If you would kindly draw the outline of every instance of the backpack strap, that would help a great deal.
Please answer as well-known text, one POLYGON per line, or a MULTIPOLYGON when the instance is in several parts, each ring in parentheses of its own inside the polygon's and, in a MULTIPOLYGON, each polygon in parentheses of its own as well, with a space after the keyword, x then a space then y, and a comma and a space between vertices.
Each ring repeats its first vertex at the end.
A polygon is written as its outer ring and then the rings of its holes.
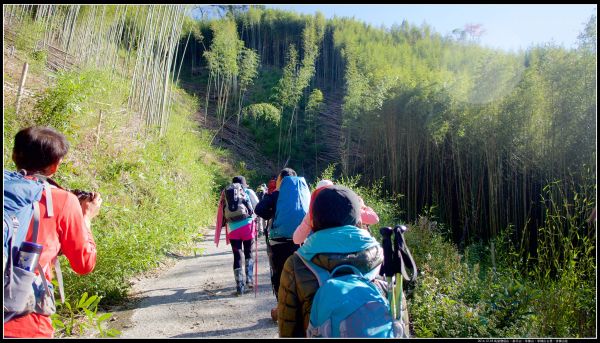
POLYGON ((303 256, 297 251, 293 252, 299 257, 308 268, 316 277, 320 287, 321 286, 330 278, 330 275, 328 271, 323 268, 320 267, 310 261, 303 256))
POLYGON ((59 289, 60 299, 61 297, 61 303, 64 303, 64 297, 65 299, 64 292, 64 287, 62 273, 60 265, 60 262, 58 258, 55 258, 54 263, 54 267, 57 281, 59 289))
POLYGON ((40 215, 39 202, 35 201, 33 204, 34 209, 33 214, 33 222, 32 241, 33 243, 37 243, 38 232, 39 230, 40 215))
POLYGON ((33 176, 37 178, 43 182, 45 193, 46 191, 46 199, 47 215, 48 217, 52 217, 54 216, 53 207, 53 203, 51 191, 51 185, 52 185, 58 188, 63 189, 62 187, 58 185, 55 181, 44 175, 40 174, 33 174, 33 176))
MULTIPOLYGON (((44 175, 38 174, 33 175, 43 182, 46 197, 46 201, 47 217, 54 217, 52 196, 51 185, 52 185, 58 188, 64 189, 53 180, 44 175)), ((61 298, 61 302, 64 303, 64 286, 61 268, 58 258, 54 258, 54 268, 61 298)), ((34 208, 34 221, 33 242, 37 242, 37 235, 39 224, 39 206, 37 202, 35 202, 34 205, 38 209, 36 210, 34 208), (36 220, 36 213, 37 211, 37 223, 36 220)), ((42 277, 42 281, 47 292, 50 293, 45 277, 42 277)), ((37 270, 41 270, 41 265, 40 268, 37 270)))
MULTIPOLYGON (((38 232, 39 230, 40 213, 39 206, 39 202, 35 201, 33 205, 34 205, 33 223, 32 242, 37 243, 38 232)), ((52 208, 52 198, 50 188, 48 183, 44 181, 44 185, 46 192, 46 200, 47 208, 50 209, 52 208), (48 198, 50 200, 48 203, 48 198)), ((46 293, 50 295, 50 290, 47 283, 42 266, 38 262, 37 269, 40 274, 46 293)), ((61 289, 62 289, 62 274, 60 279, 57 274, 57 280, 61 289)), ((50 216, 51 210, 47 210, 49 217, 53 216, 53 212, 50 216)), ((63 297, 62 292, 61 294, 61 300, 63 297)), ((41 299, 44 301, 45 297, 41 299)))
POLYGON ((47 215, 48 217, 52 217, 54 216, 53 207, 53 203, 51 189, 50 185, 45 179, 44 182, 44 186, 46 193, 46 203, 47 215))

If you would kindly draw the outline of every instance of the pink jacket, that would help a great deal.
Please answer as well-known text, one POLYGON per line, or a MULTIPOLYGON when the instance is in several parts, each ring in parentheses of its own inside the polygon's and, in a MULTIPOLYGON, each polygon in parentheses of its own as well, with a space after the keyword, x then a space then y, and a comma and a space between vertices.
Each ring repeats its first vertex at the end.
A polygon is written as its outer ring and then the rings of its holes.
MULTIPOLYGON (((307 213, 304 218, 300 225, 295 229, 293 236, 293 240, 295 244, 302 244, 306 239, 312 230, 312 223, 310 223, 310 217, 308 213, 307 213)), ((373 209, 363 204, 362 199, 361 200, 362 205, 361 210, 361 223, 363 224, 370 225, 377 224, 379 221, 378 215, 374 211, 373 209)))
POLYGON ((308 212, 303 219, 301 223, 296 229, 294 232, 293 237, 293 242, 296 244, 302 244, 312 230, 312 225, 309 223, 310 219, 308 212))
MULTIPOLYGON (((225 220, 223 213, 225 201, 224 200, 224 192, 221 192, 218 209, 217 208, 217 213, 215 231, 215 236, 214 241, 217 247, 218 247, 222 227, 225 220)), ((225 222, 226 244, 227 246, 230 242, 229 241, 228 226, 225 222)))

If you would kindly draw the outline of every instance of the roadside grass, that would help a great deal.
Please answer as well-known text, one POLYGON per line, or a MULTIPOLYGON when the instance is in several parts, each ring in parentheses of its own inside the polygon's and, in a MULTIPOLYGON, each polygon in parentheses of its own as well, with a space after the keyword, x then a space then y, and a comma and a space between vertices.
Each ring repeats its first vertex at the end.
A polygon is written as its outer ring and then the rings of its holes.
POLYGON ((399 201, 385 192, 378 181, 370 186, 357 186, 361 176, 334 178, 335 165, 330 165, 311 188, 321 179, 328 179, 351 188, 380 216, 380 222, 371 228, 372 234, 381 242, 378 228, 400 224, 409 226, 404 236, 419 271, 415 283, 405 283, 412 336, 419 338, 571 338, 594 337, 596 330, 596 289, 595 230, 585 230, 586 223, 580 219, 587 217, 594 205, 595 186, 591 183, 582 187, 569 203, 559 204, 550 201, 546 209, 548 216, 541 231, 556 232, 568 232, 562 240, 539 244, 537 261, 533 261, 528 267, 512 238, 510 226, 495 239, 494 260, 490 243, 475 242, 466 246, 462 251, 447 238, 448 227, 437 221, 435 206, 424 212, 417 221, 403 224, 399 201), (551 252, 559 246, 567 252, 560 260, 557 254, 551 252), (581 232, 592 232, 592 238, 583 236, 581 232), (550 271, 551 267, 559 271, 553 277, 550 271))
MULTIPOLYGON (((57 313, 53 317, 57 337, 81 334, 81 328, 95 327, 108 319, 107 315, 96 313, 101 306, 119 303, 125 299, 129 290, 131 277, 154 268, 165 260, 167 251, 186 254, 197 253, 197 242, 201 238, 200 229, 212 224, 217 202, 217 191, 224 165, 220 161, 225 152, 210 147, 210 133, 200 128, 192 116, 198 109, 198 100, 177 89, 173 89, 173 99, 168 128, 164 137, 159 137, 151 131, 147 136, 142 134, 141 124, 134 114, 126 111, 128 83, 106 71, 88 69, 77 72, 59 73, 55 84, 35 98, 35 104, 30 111, 15 115, 14 104, 6 103, 4 112, 3 155, 4 169, 15 169, 10 157, 14 136, 18 130, 31 125, 51 126, 65 133, 71 145, 69 153, 55 176, 56 181, 66 188, 101 192, 103 203, 99 216, 91 222, 98 253, 97 262, 94 272, 80 277, 72 272, 65 257, 61 257, 66 296, 66 304, 57 304, 57 313)), ((114 332, 100 331, 100 335, 109 336, 118 334, 114 332)))

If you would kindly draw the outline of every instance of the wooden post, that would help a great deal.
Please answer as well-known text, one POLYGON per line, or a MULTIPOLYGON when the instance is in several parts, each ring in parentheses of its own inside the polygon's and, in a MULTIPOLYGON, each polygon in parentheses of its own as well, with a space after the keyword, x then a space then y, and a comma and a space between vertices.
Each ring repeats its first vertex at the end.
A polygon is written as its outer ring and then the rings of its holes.
POLYGON ((101 126, 102 117, 103 113, 102 109, 100 109, 99 114, 99 119, 97 127, 97 133, 95 145, 97 147, 99 143, 100 132, 101 126))
POLYGON ((16 105, 16 111, 15 109, 16 114, 18 114, 20 106, 20 101, 24 90, 24 86, 26 79, 28 68, 28 64, 26 61, 23 66, 23 69, 19 87, 17 96, 16 105))

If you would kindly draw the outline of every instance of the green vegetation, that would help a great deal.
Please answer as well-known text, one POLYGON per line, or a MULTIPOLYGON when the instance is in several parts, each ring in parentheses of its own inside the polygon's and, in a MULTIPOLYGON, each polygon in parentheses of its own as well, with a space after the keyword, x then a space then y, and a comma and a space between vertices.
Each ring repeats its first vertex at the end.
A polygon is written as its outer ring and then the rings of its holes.
POLYGON ((57 328, 60 336, 64 333, 65 336, 78 335, 84 335, 88 330, 92 329, 96 330, 101 337, 114 337, 120 334, 119 330, 113 329, 104 330, 102 323, 110 318, 113 314, 107 313, 98 316, 98 305, 102 297, 95 296, 88 297, 88 292, 84 292, 78 301, 74 302, 73 305, 65 299, 65 303, 61 305, 62 309, 61 314, 56 314, 52 315, 52 323, 53 327, 57 328))
MULTIPOLYGON (((409 296, 409 308, 413 328, 417 337, 590 337, 594 336, 596 329, 596 290, 595 241, 595 233, 589 230, 593 224, 585 222, 575 222, 574 218, 582 218, 593 206, 588 202, 597 189, 593 187, 580 189, 573 201, 557 206, 554 196, 543 206, 549 214, 540 232, 554 232, 539 241, 536 262, 522 258, 522 253, 517 251, 519 244, 511 239, 510 233, 500 236, 495 247, 481 242, 470 245, 462 252, 442 238, 444 229, 432 218, 422 217, 407 233, 407 240, 420 271, 419 277, 409 296), (555 222, 559 218, 570 218, 571 222, 565 226, 555 222)), ((557 182, 546 187, 547 194, 562 191, 557 182)))
MULTIPOLYGON (((131 136, 129 116, 121 111, 120 105, 124 95, 118 81, 108 82, 109 74, 97 71, 64 74, 59 77, 56 85, 48 89, 38 103, 39 113, 32 113, 34 123, 42 125, 52 125, 66 132, 72 147, 55 179, 65 187, 99 191, 104 200, 100 215, 93 222, 92 228, 97 245, 98 259, 94 273, 79 277, 69 269, 67 260, 62 260, 67 301, 71 303, 86 291, 102 300, 101 305, 122 301, 127 294, 130 277, 158 266, 164 259, 167 252, 180 251, 187 253, 194 251, 201 229, 212 223, 217 200, 215 191, 217 175, 223 173, 217 163, 206 163, 222 153, 209 147, 210 134, 198 128, 190 116, 199 105, 197 100, 179 91, 173 91, 176 96, 171 113, 169 129, 162 138, 145 139, 131 136), (112 99, 113 104, 104 104, 102 122, 98 125, 97 98, 112 99), (101 135, 96 144, 98 128, 101 135)), ((15 112, 5 111, 4 151, 5 169, 15 168, 9 162, 13 135, 25 124, 13 116, 15 112)), ((59 310, 59 314, 72 317, 74 309, 65 304, 59 310)), ((67 335, 72 328, 56 327, 67 335)))
MULTIPOLYGON (((96 313, 98 306, 119 302, 127 295, 129 277, 156 267, 169 250, 193 251, 199 228, 210 224, 219 190, 229 179, 218 160, 224 153, 211 146, 213 134, 201 129, 191 116, 201 108, 215 115, 221 127, 234 118, 254 135, 263 153, 281 166, 286 162, 309 180, 327 178, 352 188, 380 215, 380 226, 408 223, 407 240, 420 272, 416 283, 407 285, 412 333, 417 337, 594 337, 596 330, 596 220, 589 217, 596 205, 596 15, 592 15, 579 37, 580 45, 572 50, 547 44, 512 53, 482 48, 461 29, 448 36, 404 22, 385 31, 347 18, 325 20, 321 14, 310 16, 256 6, 222 6, 229 13, 220 19, 194 21, 186 16, 187 6, 153 6, 5 5, 6 23, 17 30, 13 42, 18 57, 32 63, 31 74, 41 74, 46 66, 60 71, 50 74, 55 81, 16 117, 14 105, 5 100, 3 167, 13 169, 10 157, 12 138, 19 129, 32 124, 53 126, 65 132, 73 145, 56 178, 63 186, 99 191, 105 200, 101 214, 93 225, 99 256, 95 272, 82 278, 65 271, 67 300, 53 320, 60 335, 69 335, 87 326, 97 327, 101 335, 112 335, 99 325, 109 317, 96 313), (54 44, 81 61, 77 70, 64 71, 53 52, 45 44, 54 44), (171 84, 180 82, 190 95, 171 84)), ((263 171, 249 170, 243 161, 231 168, 251 179, 263 171)))
POLYGON ((128 82, 106 70, 86 69, 85 70, 59 73, 54 84, 36 98, 36 103, 31 112, 15 116, 13 105, 5 103, 3 160, 5 169, 14 169, 10 156, 14 134, 28 125, 46 125, 55 127, 65 133, 71 144, 70 151, 55 178, 64 187, 72 189, 76 188, 100 192, 104 200, 100 214, 93 222, 92 227, 99 254, 94 272, 84 276, 76 276, 68 266, 68 262, 61 258, 66 294, 66 304, 58 304, 58 311, 53 320, 58 336, 75 334, 89 326, 96 327, 100 335, 115 335, 114 331, 103 331, 99 323, 109 318, 104 314, 95 314, 99 307, 124 301, 130 286, 129 279, 133 276, 156 267, 164 261, 166 252, 196 253, 196 244, 202 228, 212 223, 217 201, 216 189, 224 170, 218 161, 223 152, 210 148, 210 133, 198 127, 191 117, 199 106, 198 100, 174 88, 170 93, 173 98, 168 129, 162 137, 155 135, 143 136, 139 134, 139 119, 124 108, 128 94, 128 82), (84 294, 93 294, 89 298, 81 300, 84 294))
MULTIPOLYGON (((590 239, 596 235, 589 230, 590 224, 574 220, 589 212, 593 205, 589 200, 596 191, 596 187, 579 189, 575 202, 558 206, 555 202, 556 193, 561 191, 557 182, 546 187, 546 192, 550 198, 545 208, 550 214, 541 232, 560 231, 556 221, 570 219, 567 231, 544 238, 538 249, 538 263, 524 261, 518 249, 519 243, 512 241, 510 234, 503 235, 496 241, 497 245, 486 244, 481 241, 470 245, 461 250, 447 239, 447 227, 438 221, 434 208, 426 212, 416 221, 408 225, 409 229, 405 235, 419 272, 416 282, 408 284, 407 292, 412 334, 416 337, 429 338, 452 337, 503 337, 525 338, 548 337, 593 337, 595 333, 596 294, 595 242, 590 239), (569 248, 569 252, 559 253, 564 248, 569 248), (553 276, 549 275, 552 270, 559 271, 553 276)), ((334 177, 335 165, 330 165, 318 179, 328 179, 354 189, 381 218, 377 227, 392 226, 401 223, 402 212, 398 197, 393 199, 382 191, 381 182, 369 187, 358 185, 359 177, 334 177)), ((372 234, 380 240, 379 232, 372 229, 372 234)))

